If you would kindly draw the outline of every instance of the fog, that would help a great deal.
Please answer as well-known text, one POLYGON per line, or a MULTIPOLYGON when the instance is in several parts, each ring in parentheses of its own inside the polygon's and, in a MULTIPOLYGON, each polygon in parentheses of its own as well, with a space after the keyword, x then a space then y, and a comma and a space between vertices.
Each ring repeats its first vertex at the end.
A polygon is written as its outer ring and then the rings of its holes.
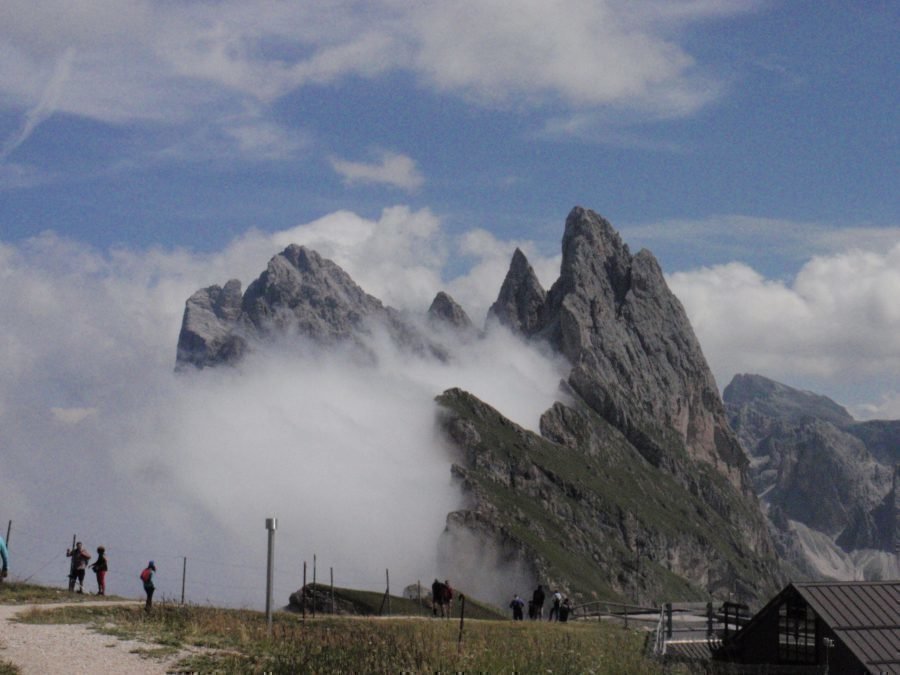
POLYGON ((436 237, 429 213, 386 212, 384 227, 349 214, 332 216, 333 237, 318 223, 273 235, 250 233, 215 255, 196 256, 184 251, 97 251, 49 233, 20 246, 0 245, 2 330, 0 519, 11 522, 12 577, 63 585, 68 571, 65 553, 75 533, 91 552, 105 544, 110 562, 109 593, 139 595, 139 570, 152 558, 159 567, 159 596, 180 599, 183 573, 187 601, 259 607, 265 602, 266 517, 277 516, 275 605, 284 604, 301 583, 304 560, 311 580, 315 555, 317 580, 327 582, 333 569, 335 584, 384 591, 386 570, 390 570, 392 593, 417 580, 460 578, 438 560, 438 544, 449 512, 464 506, 464 497, 451 478, 452 452, 436 425, 435 396, 453 385, 472 391, 518 423, 536 429, 541 412, 559 398, 558 385, 567 368, 497 327, 481 339, 457 343, 451 334, 436 335, 452 354, 448 361, 401 353, 376 330, 366 344, 369 359, 347 348, 323 349, 295 337, 253 352, 240 366, 175 374, 174 354, 184 301, 197 288, 238 276, 247 285, 288 239, 309 244, 312 238, 353 276, 368 277, 370 291, 413 316, 423 316, 437 289, 469 288, 470 305, 482 313, 498 290, 515 244, 500 245, 472 262, 471 273, 490 277, 490 285, 472 283, 463 275, 441 282, 441 257, 418 257, 415 233, 436 237), (387 244, 408 229, 412 243, 400 253, 387 244), (409 285, 389 283, 391 254, 409 285), (366 266, 360 247, 374 251, 366 266))

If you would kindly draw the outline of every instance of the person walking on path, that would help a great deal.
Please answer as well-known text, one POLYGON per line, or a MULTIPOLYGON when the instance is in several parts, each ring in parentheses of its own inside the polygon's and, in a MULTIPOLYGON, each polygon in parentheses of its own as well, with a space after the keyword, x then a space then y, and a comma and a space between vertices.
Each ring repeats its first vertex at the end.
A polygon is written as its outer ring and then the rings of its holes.
POLYGON ((541 584, 539 584, 533 593, 532 601, 536 620, 541 620, 543 617, 543 607, 545 599, 545 594, 541 584))
POLYGON ((155 588, 154 580, 156 569, 154 561, 150 560, 146 568, 140 573, 140 578, 143 583, 144 590, 146 594, 146 598, 145 611, 150 612, 152 605, 152 598, 155 588))
POLYGON ((2 568, 0 568, 0 583, 8 576, 9 560, 9 555, 7 546, 4 538, 0 535, 0 563, 2 563, 2 568))
POLYGON ((74 591, 76 580, 78 584, 77 593, 83 593, 83 583, 88 562, 92 555, 83 547, 82 542, 77 542, 74 549, 67 549, 66 555, 71 558, 69 581, 69 592, 74 591))
POLYGON ((91 565, 91 569, 95 572, 98 585, 98 595, 105 595, 105 578, 108 568, 108 563, 105 554, 105 546, 97 546, 98 559, 91 565))

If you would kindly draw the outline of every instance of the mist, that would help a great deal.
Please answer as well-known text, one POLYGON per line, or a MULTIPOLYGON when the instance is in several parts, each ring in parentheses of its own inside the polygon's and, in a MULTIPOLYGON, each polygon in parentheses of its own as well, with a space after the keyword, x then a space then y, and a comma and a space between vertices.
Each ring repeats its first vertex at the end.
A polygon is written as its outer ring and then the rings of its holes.
MULTIPOLYGON (((465 506, 464 496, 450 478, 454 452, 436 426, 436 396, 449 387, 464 387, 518 423, 536 430, 540 414, 559 398, 558 385, 568 367, 496 326, 481 338, 461 341, 452 332, 433 335, 449 350, 449 360, 402 353, 376 329, 368 339, 364 358, 352 347, 322 348, 295 336, 255 351, 238 366, 175 374, 173 357, 185 299, 197 288, 240 276, 245 285, 261 271, 289 233, 266 236, 251 232, 216 255, 196 256, 184 251, 97 251, 52 234, 16 246, 0 245, 4 282, 0 414, 2 454, 0 519, 11 522, 12 577, 64 586, 69 565, 64 553, 75 535, 91 551, 105 544, 110 562, 109 593, 139 596, 138 574, 149 559, 157 562, 160 596, 180 600, 183 574, 186 601, 260 608, 265 600, 266 517, 277 516, 275 602, 280 606, 301 585, 304 560, 312 581, 314 556, 319 580, 383 592, 388 569, 393 593, 419 580, 427 585, 435 576, 459 578, 438 559, 447 513, 465 506)), ((462 276, 442 284, 439 258, 405 271, 433 287, 394 290, 392 301, 411 316, 424 316, 433 292, 468 282, 462 276)), ((367 222, 368 236, 332 239, 329 246, 354 277, 354 250, 379 234, 367 222)), ((490 267, 496 277, 474 304, 486 308, 499 288, 513 246, 504 261, 481 258, 472 266, 480 276, 490 267)), ((292 237, 301 241, 311 233, 298 227, 292 237)), ((342 233, 363 221, 351 217, 342 233)), ((96 590, 90 574, 86 589, 96 590)))

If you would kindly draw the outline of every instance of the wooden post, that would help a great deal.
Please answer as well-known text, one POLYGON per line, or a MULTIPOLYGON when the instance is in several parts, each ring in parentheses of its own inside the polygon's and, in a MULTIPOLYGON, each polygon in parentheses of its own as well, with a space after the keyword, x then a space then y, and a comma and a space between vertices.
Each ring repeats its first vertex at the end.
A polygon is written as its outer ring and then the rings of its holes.
POLYGON ((183 572, 182 577, 181 600, 181 604, 184 605, 185 599, 185 592, 186 570, 186 555, 183 559, 183 572))
POLYGON ((706 607, 707 611, 707 634, 708 638, 712 638, 714 631, 714 627, 713 618, 714 620, 713 604, 712 602, 708 602, 706 607))
POLYGON ((303 582, 301 592, 301 600, 302 618, 305 622, 306 614, 306 590, 307 568, 307 564, 304 560, 303 567, 303 582))
POLYGON ((68 590, 70 592, 74 592, 75 582, 75 578, 73 575, 74 551, 77 539, 77 535, 73 534, 72 544, 70 550, 73 553, 72 560, 70 563, 70 568, 68 590))
POLYGON ((421 604, 422 606, 421 597, 421 584, 420 580, 417 580, 417 603, 421 611, 421 604))
POLYGON ((463 637, 464 619, 465 599, 465 595, 459 594, 460 606, 460 620, 458 640, 458 654, 461 650, 462 641, 463 637))
POLYGON ((666 634, 667 638, 671 638, 673 634, 673 617, 672 602, 665 603, 666 621, 666 634))
POLYGON ((316 612, 316 598, 315 594, 316 590, 317 560, 316 554, 314 554, 313 559, 313 570, 312 593, 312 615, 315 616, 316 612))
POLYGON ((334 587, 334 582, 333 567, 330 567, 330 588, 331 610, 331 614, 334 615, 335 613, 334 587))
POLYGON ((389 571, 390 570, 386 569, 386 587, 387 609, 387 613, 389 617, 391 614, 391 607, 390 592, 389 571))

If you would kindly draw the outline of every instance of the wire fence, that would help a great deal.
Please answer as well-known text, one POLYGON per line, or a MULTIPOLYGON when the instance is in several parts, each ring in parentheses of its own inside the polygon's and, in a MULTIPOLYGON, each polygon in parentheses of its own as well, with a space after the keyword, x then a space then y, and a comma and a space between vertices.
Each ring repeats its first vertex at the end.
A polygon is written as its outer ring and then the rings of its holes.
MULTIPOLYGON (((143 593, 139 573, 150 559, 157 566, 157 599, 200 604, 262 608, 266 599, 266 576, 265 541, 260 539, 249 560, 212 559, 201 550, 156 552, 128 543, 104 542, 109 565, 106 578, 107 594, 139 598, 143 593)), ((10 581, 41 583, 53 587, 68 588, 71 560, 65 552, 72 547, 72 540, 50 542, 45 534, 15 522, 0 521, 0 536, 9 533, 10 581)), ((285 560, 283 556, 276 565, 273 587, 276 607, 287 605, 291 595, 303 587, 305 566, 307 575, 306 582, 338 585, 377 592, 385 592, 385 571, 389 566, 372 567, 371 575, 366 574, 361 578, 358 569, 340 581, 340 569, 320 563, 315 567, 316 555, 311 553, 307 560, 285 560)), ((89 566, 96 561, 95 545, 85 541, 86 548, 93 554, 85 574, 84 593, 94 592, 97 586, 89 566)), ((394 588, 392 592, 399 595, 403 588, 394 588)), ((238 541, 235 548, 243 547, 238 541)))

